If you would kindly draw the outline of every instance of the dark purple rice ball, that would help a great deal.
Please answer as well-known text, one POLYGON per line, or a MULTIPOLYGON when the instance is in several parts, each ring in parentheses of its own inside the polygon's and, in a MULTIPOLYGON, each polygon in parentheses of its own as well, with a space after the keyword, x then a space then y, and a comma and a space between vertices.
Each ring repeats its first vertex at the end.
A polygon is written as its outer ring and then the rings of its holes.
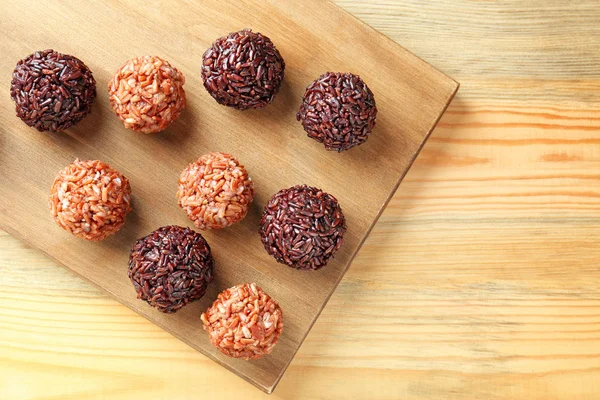
POLYGON ((248 28, 241 31, 231 33, 227 36, 216 40, 203 56, 202 76, 206 90, 220 104, 242 110, 262 108, 271 103, 279 90, 284 76, 285 63, 279 52, 269 38, 248 28))
POLYGON ((133 246, 130 254, 128 275, 136 290, 139 298, 147 302, 152 306, 165 313, 174 313, 187 304, 203 297, 208 285, 213 279, 214 262, 210 248, 208 244, 201 234, 180 226, 165 226, 138 240, 133 246))
POLYGON ((339 73, 327 72, 321 76, 307 87, 297 118, 302 124, 309 137, 314 139, 323 144, 327 150, 341 151, 348 150, 365 142, 373 130, 376 121, 377 109, 373 94, 369 88, 359 76, 349 73, 339 73))
POLYGON ((344 215, 335 197, 317 188, 304 185, 299 185, 290 188, 281 190, 271 198, 264 210, 260 223, 259 233, 265 249, 279 262, 294 268, 304 270, 316 270, 325 266, 342 244, 344 234, 347 228, 344 215))
POLYGON ((80 60, 73 56, 60 53, 53 50, 36 51, 24 59, 18 62, 14 71, 10 89, 11 97, 16 104, 16 113, 26 124, 39 130, 57 132, 65 130, 76 124, 90 113, 96 94, 96 82, 89 68, 80 60))

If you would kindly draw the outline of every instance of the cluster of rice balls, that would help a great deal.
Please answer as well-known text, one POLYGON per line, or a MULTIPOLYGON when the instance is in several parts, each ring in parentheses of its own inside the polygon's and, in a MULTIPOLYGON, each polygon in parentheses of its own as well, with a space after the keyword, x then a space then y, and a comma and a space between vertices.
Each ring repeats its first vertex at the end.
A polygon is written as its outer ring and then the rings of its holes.
MULTIPOLYGON (((164 313, 174 313, 186 305, 203 297, 214 276, 215 265, 210 246, 201 234, 184 226, 164 226, 137 240, 130 252, 128 275, 140 299, 164 313)), ((258 228, 265 250, 278 262, 299 270, 317 270, 325 267, 342 244, 347 227, 345 217, 335 197, 315 187, 297 185, 277 192, 265 206, 258 228)), ((56 132, 72 127, 90 113, 96 94, 96 83, 89 68, 79 59, 50 50, 37 52, 18 62, 11 84, 11 96, 15 102, 17 114, 26 124, 39 130, 56 132)), ((131 188, 129 180, 113 167, 98 160, 76 160, 58 173, 51 187, 49 203, 52 216, 59 226, 77 237, 92 241, 101 241, 120 230, 131 208, 131 188)), ((262 108, 271 103, 279 90, 284 76, 285 62, 269 38, 247 29, 220 38, 204 53, 201 72, 206 90, 220 104, 242 110, 262 108)), ((308 136, 322 143, 327 150, 344 151, 364 143, 374 127, 377 111, 372 92, 357 74, 327 72, 308 86, 297 116, 308 136)), ((130 59, 120 67, 108 84, 110 106, 127 129, 145 133, 161 132, 177 120, 186 106, 185 76, 167 61, 155 56, 145 56, 130 59)), ((198 230, 223 229, 240 221, 247 215, 255 194, 254 184, 243 164, 230 154, 212 151, 186 166, 180 175, 176 196, 179 204, 198 230)), ((253 282, 235 286, 223 291, 200 317, 211 341, 224 355, 245 359, 257 359, 272 351, 283 329, 283 315, 279 304, 253 282)))
MULTIPOLYGON (((90 113, 96 94, 96 82, 89 68, 76 57, 59 53, 53 50, 37 51, 19 62, 13 73, 10 92, 16 106, 16 113, 26 124, 42 131, 58 132, 74 126, 90 113)), ((241 110, 262 108, 272 103, 282 84, 286 65, 280 53, 271 40, 260 33, 245 29, 217 39, 203 54, 201 72, 205 89, 220 104, 241 110)), ((377 109, 373 93, 359 76, 351 73, 326 72, 306 88, 297 116, 308 136, 323 144, 326 149, 341 152, 365 143, 375 126, 377 109)), ((164 130, 179 118, 186 105, 185 78, 182 72, 165 60, 157 56, 143 56, 129 59, 116 72, 108 84, 110 106, 127 129, 145 133, 156 133, 164 130)))

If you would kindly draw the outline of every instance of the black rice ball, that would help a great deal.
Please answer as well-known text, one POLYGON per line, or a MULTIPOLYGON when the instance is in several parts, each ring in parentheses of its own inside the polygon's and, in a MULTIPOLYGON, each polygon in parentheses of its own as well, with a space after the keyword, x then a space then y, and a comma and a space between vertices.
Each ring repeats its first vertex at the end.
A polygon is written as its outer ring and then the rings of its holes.
POLYGON ((344 215, 335 197, 317 188, 304 185, 300 185, 281 190, 271 198, 264 210, 260 223, 259 233, 263 244, 267 252, 279 262, 293 268, 304 270, 316 270, 325 266, 342 244, 344 234, 347 228, 344 215))
POLYGON ((174 313, 187 304, 203 297, 209 283, 213 280, 214 262, 209 245, 201 234, 180 226, 165 226, 138 240, 133 246, 130 254, 128 275, 136 290, 139 298, 161 311, 167 313, 174 313))
POLYGON ((36 52, 18 62, 14 71, 10 89, 11 97, 16 104, 16 113, 26 124, 39 130, 57 132, 67 129, 76 124, 90 113, 96 94, 96 82, 89 68, 80 60, 73 56, 59 53, 53 50, 46 50, 36 52))
POLYGON ((269 38, 247 29, 217 39, 203 55, 202 77, 204 81, 204 86, 211 96, 220 104, 242 110, 261 108, 271 103, 279 90, 284 76, 285 63, 279 52, 269 38))
POLYGON ((331 150, 339 152, 350 149, 365 142, 373 130, 376 121, 377 109, 373 94, 369 88, 359 76, 349 73, 339 73, 327 72, 310 84, 306 90, 297 118, 302 124, 309 137, 314 139, 323 144, 327 150, 331 150))

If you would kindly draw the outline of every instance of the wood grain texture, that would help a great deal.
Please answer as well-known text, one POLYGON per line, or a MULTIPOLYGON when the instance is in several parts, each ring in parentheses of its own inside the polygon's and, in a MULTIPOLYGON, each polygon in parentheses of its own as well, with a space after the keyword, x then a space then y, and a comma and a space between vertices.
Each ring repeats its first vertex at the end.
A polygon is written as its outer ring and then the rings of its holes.
MULTIPOLYGON (((81 3, 77 1, 48 1, 43 8, 24 1, 3 2, 0 11, 4 17, 0 31, 7 33, 0 69, 1 75, 9 77, 16 61, 36 49, 54 48, 85 60, 99 82, 98 99, 91 116, 64 134, 42 134, 22 124, 14 115, 14 106, 8 98, 1 98, 0 124, 4 127, 0 149, 0 179, 2 183, 0 226, 43 251, 172 334, 265 391, 271 393, 374 224, 458 88, 459 84, 331 3, 309 2, 293 3, 250 1, 242 5, 218 1, 152 2, 133 0, 120 2, 81 3), (215 279, 204 298, 171 315, 161 313, 136 298, 136 293, 127 276, 127 260, 134 241, 163 225, 192 225, 175 202, 177 178, 187 164, 210 151, 224 151, 234 155, 246 166, 256 186, 256 195, 248 217, 229 229, 204 233, 216 259, 215 279), (334 195, 342 206, 348 226, 343 245, 326 268, 310 273, 294 270, 281 265, 265 252, 257 232, 260 215, 269 198, 278 190, 302 183, 318 187, 334 195), (199 72, 202 53, 217 37, 248 26, 271 37, 286 61, 285 83, 275 102, 267 109, 242 112, 218 105, 203 88, 199 72), (58 228, 48 213, 48 191, 56 173, 75 158, 103 160, 120 171, 131 181, 133 210, 122 230, 101 243, 84 242, 58 228), (378 109, 377 134, 372 135, 367 144, 341 154, 325 151, 321 144, 307 138, 295 115, 307 84, 327 70, 358 72, 376 95, 378 109), (125 60, 141 54, 160 54, 186 74, 187 108, 179 121, 159 135, 145 135, 125 130, 109 108, 105 83, 125 60), (226 357, 210 344, 199 317, 223 289, 245 282, 255 282, 280 303, 284 313, 284 331, 271 356, 250 362, 226 357), (83 29, 72 21, 84 20, 87 15, 96 15, 83 29), (130 36, 136 40, 119 40, 130 36)), ((0 92, 8 93, 10 80, 0 81, 0 92)))
MULTIPOLYGON (((339 5, 460 81, 461 89, 302 346, 271 399, 481 399, 584 400, 600 398, 600 199, 600 30, 600 7, 595 0, 564 1, 366 0, 336 0, 339 5)), ((204 392, 207 398, 268 398, 196 352, 8 235, 0 236, 0 265, 4 286, 0 310, 0 397, 13 399, 84 398, 148 399, 155 398, 188 399, 204 392)))

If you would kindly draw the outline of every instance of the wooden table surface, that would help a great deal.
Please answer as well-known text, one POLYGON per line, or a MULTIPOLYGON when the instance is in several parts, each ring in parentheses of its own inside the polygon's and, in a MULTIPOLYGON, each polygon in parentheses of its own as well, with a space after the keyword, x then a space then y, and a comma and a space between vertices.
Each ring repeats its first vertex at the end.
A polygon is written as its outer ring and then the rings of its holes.
MULTIPOLYGON (((273 395, 272 399, 600 399, 600 38, 600 3, 596 0, 561 1, 371 0, 336 0, 339 5, 458 80, 461 89, 307 339, 273 395)), ((0 399, 112 399, 267 398, 264 394, 38 253, 0 232, 0 399)))

